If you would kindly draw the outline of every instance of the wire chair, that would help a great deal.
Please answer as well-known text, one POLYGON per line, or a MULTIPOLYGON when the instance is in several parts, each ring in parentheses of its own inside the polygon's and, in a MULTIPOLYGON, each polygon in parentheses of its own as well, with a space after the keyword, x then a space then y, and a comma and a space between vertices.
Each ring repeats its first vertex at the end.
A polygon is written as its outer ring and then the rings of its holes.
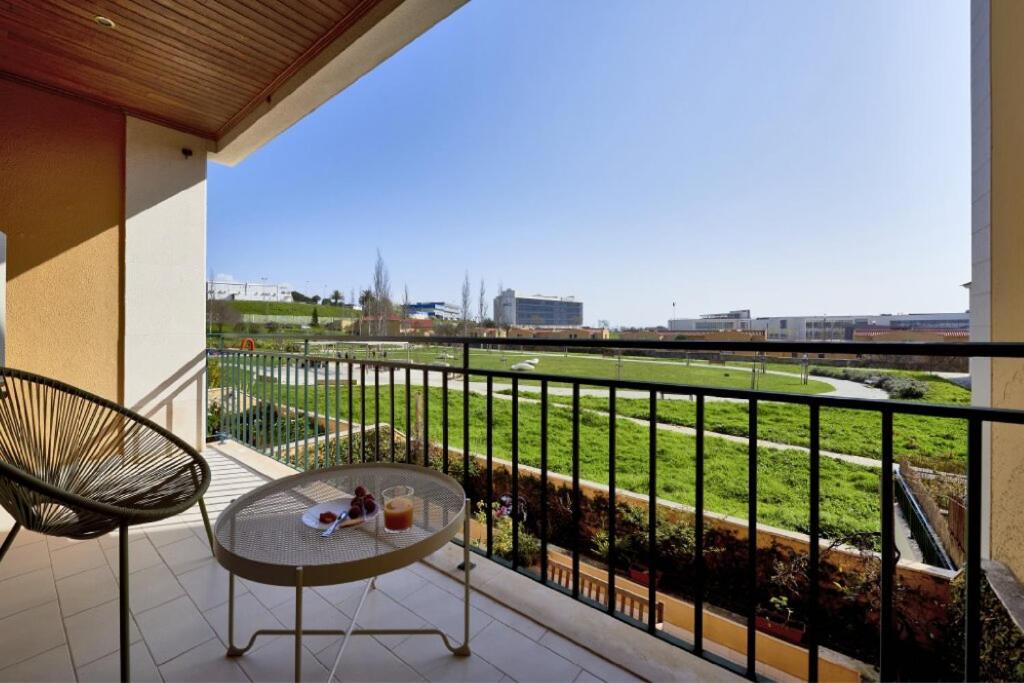
POLYGON ((9 368, 0 368, 0 504, 16 521, 0 548, 0 563, 22 527, 42 534, 79 539, 92 539, 118 529, 119 535, 120 649, 121 680, 129 680, 129 595, 128 526, 161 520, 177 515, 198 503, 212 550, 212 531, 203 497, 211 478, 208 465, 198 452, 167 430, 113 402, 52 379, 9 368))

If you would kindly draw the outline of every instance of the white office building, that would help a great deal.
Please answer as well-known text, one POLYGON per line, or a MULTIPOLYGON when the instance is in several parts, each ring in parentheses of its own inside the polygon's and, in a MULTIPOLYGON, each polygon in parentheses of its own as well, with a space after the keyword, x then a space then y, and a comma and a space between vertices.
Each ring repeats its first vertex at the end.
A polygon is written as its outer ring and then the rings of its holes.
POLYGON ((779 341, 852 341, 854 330, 866 328, 887 328, 895 330, 969 330, 969 312, 937 313, 786 316, 751 318, 750 311, 745 309, 722 313, 704 314, 697 318, 681 318, 668 320, 669 329, 673 331, 743 331, 764 332, 766 340, 779 341))
POLYGON ((292 302, 292 287, 287 284, 271 284, 263 282, 211 281, 207 281, 207 298, 213 299, 259 301, 274 302, 292 302))

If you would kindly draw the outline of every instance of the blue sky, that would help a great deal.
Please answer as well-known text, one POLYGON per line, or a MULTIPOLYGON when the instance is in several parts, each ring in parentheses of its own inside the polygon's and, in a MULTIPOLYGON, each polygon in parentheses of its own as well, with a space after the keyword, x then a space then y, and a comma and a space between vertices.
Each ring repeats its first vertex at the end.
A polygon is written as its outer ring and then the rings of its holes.
POLYGON ((702 1, 474 0, 235 168, 210 164, 208 268, 240 279, 282 281, 313 293, 357 290, 369 284, 378 247, 388 266, 396 299, 407 284, 412 300, 457 299, 466 269, 476 291, 483 276, 490 299, 500 283, 528 293, 573 295, 584 301, 585 323, 606 319, 614 325, 663 324, 675 308, 679 315, 748 307, 757 315, 906 312, 966 310, 970 265, 969 3, 965 0, 702 1))

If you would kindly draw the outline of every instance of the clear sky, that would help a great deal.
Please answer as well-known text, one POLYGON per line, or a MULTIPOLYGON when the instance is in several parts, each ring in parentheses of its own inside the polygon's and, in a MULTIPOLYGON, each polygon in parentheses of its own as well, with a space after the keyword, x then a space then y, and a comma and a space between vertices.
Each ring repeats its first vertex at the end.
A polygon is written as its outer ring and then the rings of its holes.
POLYGON ((965 311, 970 267, 969 1, 965 0, 730 1, 726 0, 474 0, 235 168, 209 165, 209 271, 242 279, 286 282, 313 294, 368 286, 377 248, 383 253, 397 300, 405 283, 413 300, 458 300, 464 272, 469 270, 475 296, 482 276, 491 299, 500 283, 527 293, 573 295, 584 301, 585 323, 606 319, 614 325, 663 325, 675 306, 678 316, 747 307, 756 315, 965 311))

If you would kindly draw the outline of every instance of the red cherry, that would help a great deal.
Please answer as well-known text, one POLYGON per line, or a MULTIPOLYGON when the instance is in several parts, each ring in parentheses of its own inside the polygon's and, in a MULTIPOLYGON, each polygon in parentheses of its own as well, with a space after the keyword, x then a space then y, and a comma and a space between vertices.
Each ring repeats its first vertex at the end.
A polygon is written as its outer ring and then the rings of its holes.
POLYGON ((364 508, 367 515, 373 514, 376 509, 376 503, 371 499, 367 499, 364 504, 364 508))
POLYGON ((349 515, 349 519, 357 519, 361 517, 363 513, 362 508, 354 506, 350 508, 349 515))
POLYGON ((367 493, 366 489, 362 485, 355 487, 355 497, 360 498, 366 495, 367 493))

